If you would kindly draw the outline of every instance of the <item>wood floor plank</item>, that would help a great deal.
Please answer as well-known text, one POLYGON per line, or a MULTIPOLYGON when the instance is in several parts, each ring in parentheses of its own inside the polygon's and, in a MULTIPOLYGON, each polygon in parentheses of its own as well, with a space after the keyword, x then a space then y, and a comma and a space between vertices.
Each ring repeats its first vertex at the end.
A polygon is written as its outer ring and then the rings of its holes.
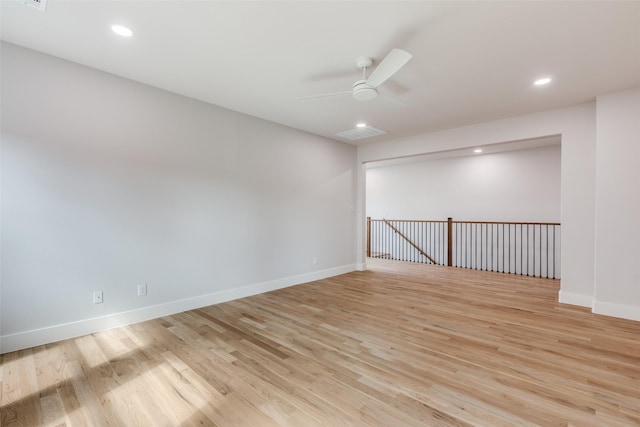
POLYGON ((24 426, 37 425, 42 417, 41 412, 35 377, 35 372, 33 361, 32 350, 28 349, 18 353, 3 355, 3 388, 0 415, 0 425, 5 426, 24 426))
POLYGON ((55 427, 68 425, 68 420, 64 411, 64 407, 58 393, 56 393, 47 395, 40 398, 40 403, 42 410, 42 422, 46 427, 55 426, 55 427))
POLYGON ((554 280, 372 259, 368 271, 352 273, 149 321, 0 356, 0 419, 2 426, 310 426, 640 426, 640 322, 595 315, 587 309, 557 303, 559 282, 554 280))

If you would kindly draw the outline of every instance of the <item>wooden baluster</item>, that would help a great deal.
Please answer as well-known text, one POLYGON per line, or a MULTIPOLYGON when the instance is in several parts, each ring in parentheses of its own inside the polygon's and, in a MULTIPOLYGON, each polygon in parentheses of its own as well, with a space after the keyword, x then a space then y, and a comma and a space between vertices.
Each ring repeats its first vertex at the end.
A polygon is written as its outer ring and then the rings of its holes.
POLYGON ((452 266, 452 258, 453 260, 452 253, 453 249, 452 238, 452 219, 450 216, 447 220, 447 264, 448 266, 452 266))
POLYGON ((367 217, 367 224, 366 245, 366 255, 367 257, 371 257, 371 217, 367 217))

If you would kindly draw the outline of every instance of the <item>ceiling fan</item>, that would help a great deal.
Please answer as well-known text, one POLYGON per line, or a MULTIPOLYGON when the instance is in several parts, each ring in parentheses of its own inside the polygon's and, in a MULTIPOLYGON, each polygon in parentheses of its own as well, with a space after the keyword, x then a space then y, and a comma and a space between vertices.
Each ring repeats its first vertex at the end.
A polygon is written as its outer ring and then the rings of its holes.
POLYGON ((374 99, 379 95, 378 88, 380 86, 402 68, 413 56, 409 53, 401 49, 394 48, 380 63, 372 72, 368 78, 366 76, 367 69, 371 67, 373 63, 373 59, 369 57, 363 57, 357 58, 356 63, 357 67, 362 70, 362 79, 355 82, 352 86, 353 90, 305 97, 299 99, 307 99, 336 96, 351 94, 355 100, 362 101, 370 101, 374 99))

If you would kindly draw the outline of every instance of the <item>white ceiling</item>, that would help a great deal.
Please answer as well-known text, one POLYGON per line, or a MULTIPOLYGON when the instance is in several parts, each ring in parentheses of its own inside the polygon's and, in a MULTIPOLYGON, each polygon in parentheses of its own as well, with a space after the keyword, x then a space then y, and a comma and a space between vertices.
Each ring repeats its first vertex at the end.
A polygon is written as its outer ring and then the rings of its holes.
POLYGON ((388 133, 356 142, 379 141, 581 103, 605 93, 640 85, 640 2, 524 1, 406 1, 141 1, 49 0, 44 13, 13 0, 1 0, 1 39, 196 99, 331 138, 362 120, 388 133), (354 64, 357 56, 371 56, 378 62, 395 46, 413 53, 414 58, 379 90, 404 103, 404 108, 381 97, 368 103, 353 100, 350 96, 304 100, 297 99, 311 95, 349 90, 361 74, 354 64), (117 23, 129 26, 136 34, 128 40, 112 34, 110 26, 117 23), (542 76, 553 76, 553 83, 544 87, 533 87, 532 80, 542 76))

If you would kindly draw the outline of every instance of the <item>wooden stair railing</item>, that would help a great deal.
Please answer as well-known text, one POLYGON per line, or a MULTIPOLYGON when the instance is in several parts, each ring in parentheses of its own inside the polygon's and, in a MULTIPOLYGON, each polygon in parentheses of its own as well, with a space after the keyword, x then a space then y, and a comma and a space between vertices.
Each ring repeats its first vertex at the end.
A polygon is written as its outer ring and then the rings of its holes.
POLYGON ((437 265, 438 263, 418 246, 393 225, 387 220, 383 218, 383 222, 402 238, 406 241, 413 247, 422 255, 428 259, 432 263, 437 265))
POLYGON ((560 279, 561 223, 548 222, 453 221, 450 217, 445 220, 398 220, 374 219, 367 217, 367 226, 366 253, 368 257, 382 257, 400 261, 425 262, 441 265, 514 274, 560 279))

